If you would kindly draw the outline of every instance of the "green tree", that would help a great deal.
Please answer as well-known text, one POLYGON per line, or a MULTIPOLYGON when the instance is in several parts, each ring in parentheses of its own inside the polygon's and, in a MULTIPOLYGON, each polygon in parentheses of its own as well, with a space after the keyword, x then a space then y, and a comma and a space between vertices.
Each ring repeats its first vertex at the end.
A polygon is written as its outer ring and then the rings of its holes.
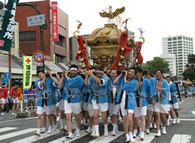
POLYGON ((195 80, 195 67, 192 66, 190 67, 184 71, 183 76, 185 81, 186 80, 187 80, 188 77, 190 80, 191 81, 195 80))
POLYGON ((150 73, 154 74, 155 70, 157 69, 161 69, 163 73, 167 72, 168 66, 169 66, 168 62, 163 59, 159 57, 154 57, 153 60, 149 61, 147 61, 143 68, 144 69, 148 69, 150 73))

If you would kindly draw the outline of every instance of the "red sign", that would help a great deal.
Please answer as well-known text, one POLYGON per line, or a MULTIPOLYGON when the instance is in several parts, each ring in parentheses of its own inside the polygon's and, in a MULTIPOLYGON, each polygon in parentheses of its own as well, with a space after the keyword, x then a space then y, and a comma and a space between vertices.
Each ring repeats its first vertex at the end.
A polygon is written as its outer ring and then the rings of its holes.
POLYGON ((34 56, 34 60, 39 63, 41 63, 44 59, 44 53, 43 52, 38 50, 38 51, 35 52, 33 58, 34 56))
POLYGON ((58 28, 58 6, 57 1, 53 1, 55 2, 51 2, 52 16, 52 41, 59 41, 58 28))

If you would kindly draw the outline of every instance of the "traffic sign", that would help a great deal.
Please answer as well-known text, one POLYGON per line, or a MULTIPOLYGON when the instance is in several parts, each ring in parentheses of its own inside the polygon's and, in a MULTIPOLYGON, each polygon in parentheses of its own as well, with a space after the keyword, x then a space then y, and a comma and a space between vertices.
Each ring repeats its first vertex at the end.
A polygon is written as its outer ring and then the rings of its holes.
POLYGON ((34 59, 36 62, 41 63, 44 59, 44 53, 41 51, 39 50, 35 52, 33 58, 34 56, 34 59))
POLYGON ((11 78, 11 73, 10 72, 6 72, 4 75, 4 79, 8 79, 7 80, 11 78))
POLYGON ((46 15, 43 14, 39 15, 27 17, 27 21, 28 27, 33 26, 41 25, 45 24, 45 16, 46 15))

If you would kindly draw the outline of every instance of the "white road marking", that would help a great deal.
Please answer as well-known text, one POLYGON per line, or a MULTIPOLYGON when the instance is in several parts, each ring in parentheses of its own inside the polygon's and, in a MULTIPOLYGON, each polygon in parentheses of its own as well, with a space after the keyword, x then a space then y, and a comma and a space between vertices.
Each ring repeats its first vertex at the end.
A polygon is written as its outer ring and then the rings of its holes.
POLYGON ((3 127, 5 128, 1 128, 0 131, 1 132, 3 132, 13 130, 18 128, 15 127, 3 127))
POLYGON ((29 133, 37 130, 35 129, 37 128, 30 128, 28 129, 27 129, 15 132, 6 134, 4 135, 0 135, 0 140, 3 140, 17 136, 29 133))
POLYGON ((32 134, 32 136, 21 139, 10 143, 26 143, 30 141, 31 142, 32 142, 43 139, 44 138, 46 138, 53 135, 57 134, 61 132, 60 130, 55 130, 57 131, 53 131, 52 134, 46 134, 48 133, 41 134, 40 138, 39 136, 36 136, 32 134))
POLYGON ((117 138, 123 134, 125 133, 120 131, 119 131, 116 136, 112 136, 112 132, 113 131, 109 132, 109 135, 105 137, 104 135, 101 136, 96 139, 93 140, 88 143, 108 143, 113 140, 117 138))
POLYGON ((171 140, 170 143, 189 143, 191 138, 191 135, 181 134, 174 134, 174 135, 171 140))
POLYGON ((36 117, 31 117, 29 118, 23 118, 10 120, 0 122, 0 124, 10 122, 14 122, 24 120, 28 120, 38 118, 36 117))
POLYGON ((83 130, 81 130, 80 133, 80 137, 76 137, 76 134, 72 134, 74 135, 74 138, 72 139, 66 139, 66 137, 65 136, 57 139, 50 142, 48 143, 62 143, 63 142, 68 143, 78 139, 88 134, 83 130))

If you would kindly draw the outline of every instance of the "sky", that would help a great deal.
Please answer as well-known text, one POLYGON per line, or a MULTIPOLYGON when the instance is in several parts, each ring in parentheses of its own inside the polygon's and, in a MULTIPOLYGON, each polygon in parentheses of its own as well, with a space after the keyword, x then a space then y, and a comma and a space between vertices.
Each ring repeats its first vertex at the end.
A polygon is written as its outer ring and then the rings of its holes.
MULTIPOLYGON (((180 35, 192 37, 194 40, 194 45, 195 43, 195 1, 193 0, 50 0, 53 1, 58 1, 58 7, 64 11, 65 13, 69 15, 69 36, 73 36, 73 32, 77 29, 78 24, 76 20, 82 21, 82 26, 80 30, 80 34, 89 34, 93 32, 96 28, 100 28, 105 26, 103 25, 107 23, 107 18, 103 18, 98 14, 102 10, 108 8, 110 4, 113 11, 118 8, 125 6, 125 10, 120 16, 123 21, 128 18, 131 18, 127 25, 129 30, 135 32, 135 40, 138 41, 140 34, 138 28, 142 28, 144 32, 143 35, 145 38, 145 43, 143 44, 141 53, 142 53, 144 59, 144 63, 156 56, 160 56, 162 53, 162 38, 169 36, 178 36, 180 35)), ((25 2, 36 1, 38 0, 20 0, 20 2, 25 2)), ((195 54, 195 47, 194 52, 195 54)))

